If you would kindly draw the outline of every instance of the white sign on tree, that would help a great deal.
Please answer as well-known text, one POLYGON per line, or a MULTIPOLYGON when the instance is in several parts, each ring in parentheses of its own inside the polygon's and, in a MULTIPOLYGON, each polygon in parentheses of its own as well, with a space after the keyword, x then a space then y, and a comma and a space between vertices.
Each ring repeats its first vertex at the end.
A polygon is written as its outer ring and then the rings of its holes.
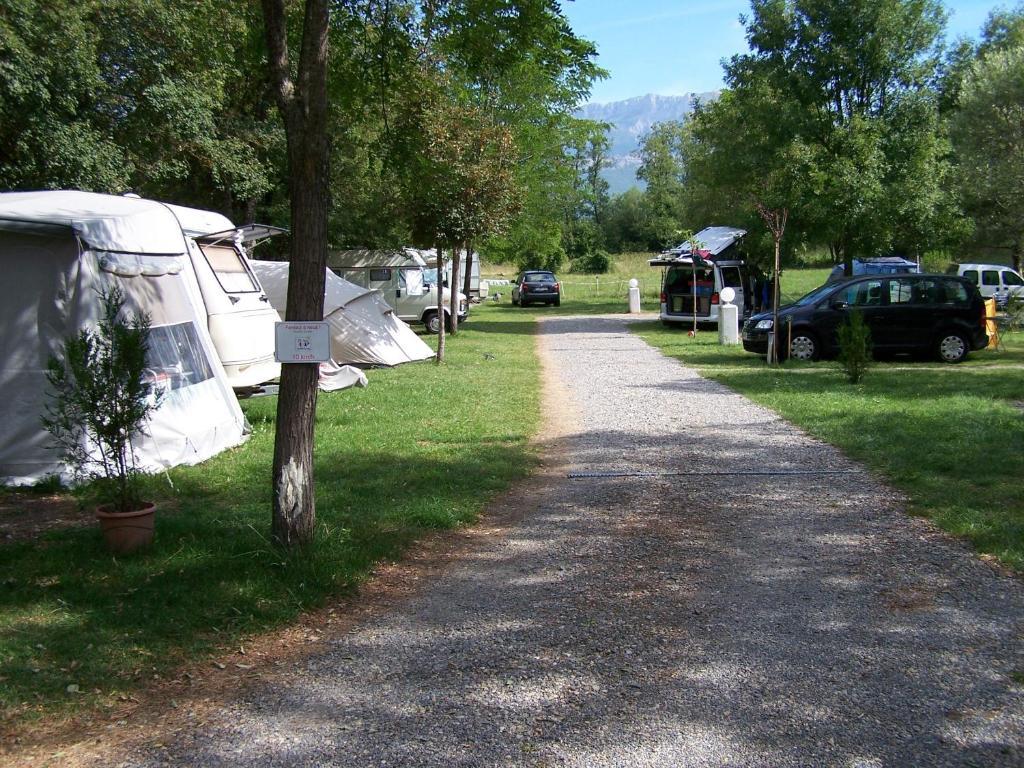
POLYGON ((323 322, 290 321, 275 323, 275 359, 282 364, 295 363, 314 363, 325 362, 330 359, 330 340, 328 323, 323 322))

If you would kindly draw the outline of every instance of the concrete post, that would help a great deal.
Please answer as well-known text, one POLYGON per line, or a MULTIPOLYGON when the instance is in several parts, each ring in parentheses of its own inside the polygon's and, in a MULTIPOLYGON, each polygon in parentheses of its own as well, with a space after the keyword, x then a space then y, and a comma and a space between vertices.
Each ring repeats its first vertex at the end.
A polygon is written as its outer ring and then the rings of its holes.
POLYGON ((719 333, 719 344, 724 345, 735 345, 740 343, 738 319, 738 307, 731 302, 735 295, 733 289, 725 288, 722 292, 722 299, 724 303, 720 305, 718 329, 719 333))
POLYGON ((641 300, 638 280, 634 278, 629 281, 629 314, 639 314, 641 311, 641 300))

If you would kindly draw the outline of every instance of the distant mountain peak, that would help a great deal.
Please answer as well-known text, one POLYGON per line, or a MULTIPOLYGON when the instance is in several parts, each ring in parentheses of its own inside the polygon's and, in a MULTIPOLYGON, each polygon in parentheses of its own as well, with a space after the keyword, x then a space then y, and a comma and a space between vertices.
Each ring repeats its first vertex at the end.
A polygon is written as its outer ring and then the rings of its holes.
POLYGON ((702 93, 688 93, 680 95, 647 94, 617 101, 584 105, 577 113, 578 117, 608 123, 612 126, 608 133, 610 143, 608 168, 605 174, 613 194, 621 193, 631 186, 639 185, 635 175, 639 162, 640 141, 656 123, 683 120, 693 109, 695 102, 705 103, 717 99, 719 91, 702 93))

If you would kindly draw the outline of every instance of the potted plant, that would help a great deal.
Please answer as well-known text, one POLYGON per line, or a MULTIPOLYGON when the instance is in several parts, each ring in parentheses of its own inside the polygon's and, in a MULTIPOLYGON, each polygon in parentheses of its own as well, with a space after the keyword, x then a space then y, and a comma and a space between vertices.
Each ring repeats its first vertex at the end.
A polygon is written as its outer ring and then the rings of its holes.
POLYGON ((142 433, 151 415, 159 406, 162 393, 154 389, 146 374, 150 319, 145 313, 129 316, 124 312, 125 296, 117 287, 99 293, 101 316, 95 329, 85 329, 63 341, 62 355, 49 358, 46 376, 52 390, 52 399, 42 420, 77 482, 85 482, 97 501, 97 513, 108 549, 125 554, 150 544, 153 537, 155 504, 141 499, 140 476, 132 443, 133 438, 142 433))

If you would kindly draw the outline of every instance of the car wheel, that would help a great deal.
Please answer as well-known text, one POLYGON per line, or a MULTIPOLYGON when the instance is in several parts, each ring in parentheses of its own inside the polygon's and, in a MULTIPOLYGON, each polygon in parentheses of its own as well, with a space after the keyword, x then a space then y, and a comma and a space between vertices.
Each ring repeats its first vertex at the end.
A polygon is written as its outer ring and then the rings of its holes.
POLYGON ((427 331, 432 334, 438 334, 441 328, 441 324, 437 312, 429 312, 424 317, 423 321, 427 331))
POLYGON ((792 337, 790 345, 789 355, 792 359, 804 361, 813 361, 818 359, 819 353, 819 348, 816 337, 809 332, 803 331, 799 331, 792 337))
POLYGON ((520 302, 517 298, 513 295, 511 299, 511 302, 513 306, 518 306, 520 302))
POLYGON ((528 305, 528 303, 525 299, 521 298, 520 301, 520 306, 525 309, 528 305))
POLYGON ((553 303, 554 306, 559 307, 561 302, 560 301, 560 297, 559 297, 555 299, 553 303))
POLYGON ((937 353, 940 360, 947 363, 958 363, 965 359, 970 349, 969 344, 967 340, 961 332, 947 332, 940 335, 937 345, 937 353))

